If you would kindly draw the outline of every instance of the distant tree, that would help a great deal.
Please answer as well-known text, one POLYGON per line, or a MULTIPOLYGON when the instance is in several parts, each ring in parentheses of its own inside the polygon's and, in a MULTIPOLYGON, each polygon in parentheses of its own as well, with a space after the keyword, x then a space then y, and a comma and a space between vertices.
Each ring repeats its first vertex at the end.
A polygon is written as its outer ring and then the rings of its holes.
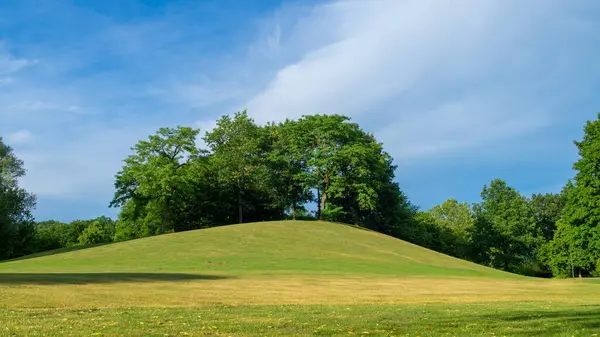
POLYGON ((321 220, 329 219, 333 220, 342 219, 350 213, 353 222, 360 222, 360 211, 374 211, 378 198, 378 188, 389 182, 381 177, 387 173, 387 155, 381 150, 381 145, 375 141, 373 136, 362 131, 356 123, 351 123, 348 117, 340 115, 317 115, 302 116, 294 125, 294 138, 291 146, 300 156, 305 169, 301 179, 304 183, 305 188, 317 190, 317 212, 321 220))
POLYGON ((14 155, 12 148, 4 143, 0 136, 0 259, 13 257, 25 254, 29 252, 29 247, 34 235, 34 222, 31 213, 36 203, 36 197, 19 187, 18 180, 25 175, 24 163, 14 155))
POLYGON ((90 226, 86 227, 78 239, 80 245, 88 245, 105 242, 106 233, 104 232, 104 228, 97 222, 93 222, 90 226))
POLYGON ((533 222, 535 226, 536 235, 542 243, 550 241, 553 237, 557 227, 557 223, 561 217, 567 200, 565 192, 558 194, 551 193, 541 194, 535 194, 530 198, 529 203, 533 214, 533 222))
POLYGON ((440 251, 458 257, 465 259, 470 258, 473 241, 473 233, 475 229, 475 218, 470 206, 466 203, 459 203, 456 199, 450 198, 440 205, 434 206, 429 212, 434 220, 435 225, 437 226, 440 234, 440 251))
POLYGON ((442 241, 442 234, 434 216, 430 212, 418 211, 413 218, 413 224, 405 230, 407 231, 403 238, 408 241, 439 252, 444 252, 444 244, 442 241))
POLYGON ((526 199, 520 193, 500 179, 496 179, 491 182, 489 187, 485 185, 481 194, 482 201, 474 205, 475 219, 474 247, 477 254, 476 258, 479 262, 508 271, 515 271, 535 259, 534 254, 535 247, 533 221, 530 209, 526 199))
POLYGON ((159 235, 162 221, 161 211, 162 207, 158 202, 152 200, 139 203, 134 199, 129 199, 121 208, 115 227, 114 241, 116 242, 145 237, 159 235))
POLYGON ((193 160, 199 155, 199 151, 195 143, 199 130, 188 127, 180 127, 174 128, 160 128, 155 135, 150 136, 148 140, 139 141, 132 149, 136 152, 127 158, 121 171, 117 174, 115 183, 116 191, 110 206, 115 207, 123 206, 132 199, 138 207, 147 206, 149 202, 158 203, 160 208, 161 220, 159 233, 163 234, 168 227, 173 228, 173 211, 177 204, 178 198, 187 193, 193 193, 188 188, 189 177, 187 173, 188 163, 193 160))
POLYGON ((600 257, 600 127, 600 115, 599 113, 595 121, 587 121, 584 128, 583 140, 574 142, 578 150, 580 158, 576 161, 573 167, 577 172, 574 178, 574 183, 567 193, 567 201, 561 218, 557 225, 553 240, 547 248, 549 257, 548 261, 555 275, 564 276, 569 275, 572 267, 579 276, 593 274, 598 268, 597 264, 600 257))
POLYGON ((261 136, 262 131, 247 114, 246 110, 234 114, 233 118, 227 115, 218 120, 216 127, 203 138, 210 150, 219 171, 219 178, 222 183, 234 186, 237 200, 238 222, 243 223, 244 206, 248 204, 245 195, 250 185, 257 183, 257 179, 264 171, 264 160, 265 152, 264 145, 265 138, 261 136))
POLYGON ((306 168, 301 179, 306 187, 317 190, 317 212, 320 220, 324 220, 327 212, 334 216, 339 209, 327 209, 327 203, 334 176, 338 173, 337 161, 333 158, 341 147, 348 143, 348 137, 347 130, 354 126, 349 125, 347 117, 339 115, 311 115, 309 116, 304 116, 294 124, 295 134, 291 147, 302 156, 301 161, 305 164, 306 168))
POLYGON ((74 220, 68 224, 66 236, 65 241, 66 242, 65 247, 71 247, 80 245, 79 237, 81 236, 86 229, 91 224, 89 220, 74 220))
POLYGON ((270 149, 267 159, 267 163, 268 169, 266 179, 269 183, 272 191, 277 203, 284 209, 291 210, 292 219, 295 221, 298 209, 303 209, 304 204, 314 199, 311 187, 306 181, 307 162, 305 154, 306 148, 302 147, 300 140, 302 136, 301 131, 296 121, 286 120, 285 122, 277 124, 268 124, 266 127, 266 135, 269 141, 270 149))
POLYGON ((375 210, 368 213, 365 217, 363 225, 373 230, 415 243, 419 242, 420 228, 420 224, 414 219, 418 211, 418 207, 411 203, 407 196, 401 189, 397 182, 392 181, 394 177, 393 172, 396 167, 388 163, 390 172, 389 181, 381 185, 381 187, 378 191, 377 206, 375 210))
POLYGON ((35 226, 35 237, 33 245, 34 245, 33 251, 35 252, 51 250, 67 247, 67 243, 69 230, 69 225, 65 223, 53 220, 49 220, 36 223, 35 226))
POLYGON ((348 216, 346 221, 357 225, 365 222, 364 217, 377 210, 379 201, 380 193, 384 187, 392 183, 393 171, 388 170, 393 166, 391 156, 384 152, 381 144, 375 141, 375 137, 358 129, 351 129, 351 138, 347 140, 347 144, 339 148, 333 160, 337 167, 337 174, 333 175, 328 193, 330 194, 333 201, 344 209, 348 216), (335 202, 342 199, 342 202, 335 202))

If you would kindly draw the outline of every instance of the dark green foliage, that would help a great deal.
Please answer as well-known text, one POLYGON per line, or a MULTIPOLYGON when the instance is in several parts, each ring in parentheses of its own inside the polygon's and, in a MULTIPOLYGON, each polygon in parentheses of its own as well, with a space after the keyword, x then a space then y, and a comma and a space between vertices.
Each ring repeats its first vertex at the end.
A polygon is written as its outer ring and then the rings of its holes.
POLYGON ((496 179, 482 190, 482 201, 471 206, 465 203, 460 203, 454 199, 450 199, 426 212, 418 212, 414 219, 418 226, 414 229, 413 242, 440 252, 512 272, 534 276, 550 276, 551 272, 548 266, 548 257, 562 253, 550 251, 546 244, 554 234, 565 204, 566 194, 534 194, 529 200, 501 180, 496 179))
POLYGON ((295 121, 287 120, 279 125, 269 124, 265 127, 270 150, 266 157, 267 175, 265 180, 268 184, 278 206, 285 210, 290 210, 292 220, 296 219, 298 211, 302 211, 304 204, 315 199, 311 189, 312 187, 308 182, 306 174, 307 170, 307 160, 306 149, 301 146, 299 140, 301 136, 301 132, 300 125, 295 121))
POLYGON ((574 178, 574 183, 566 188, 566 204, 553 239, 546 248, 546 254, 547 260, 554 274, 558 276, 566 276, 574 272, 578 275, 588 275, 594 273, 598 270, 597 264, 600 256, 600 126, 600 113, 596 120, 587 122, 584 128, 584 136, 582 140, 574 142, 579 151, 580 158, 575 163, 573 167, 577 172, 574 178))
POLYGON ((475 234, 473 238, 477 253, 475 257, 476 261, 508 271, 515 271, 525 263, 529 262, 534 258, 533 253, 535 243, 533 218, 526 198, 513 188, 508 186, 504 181, 495 178, 489 186, 485 186, 481 194, 482 202, 474 206, 475 216, 475 234))
POLYGON ((179 231, 238 223, 296 218, 303 212, 302 218, 310 218, 305 212, 305 203, 316 202, 319 206, 318 217, 322 219, 354 223, 392 235, 401 237, 412 224, 412 217, 416 210, 393 180, 395 168, 389 155, 383 151, 383 146, 346 117, 337 115, 323 115, 305 116, 299 120, 259 126, 244 111, 218 119, 216 128, 202 137, 210 149, 205 152, 190 149, 194 141, 189 137, 181 137, 182 128, 158 130, 161 137, 139 143, 134 149, 137 153, 127 158, 125 166, 117 177, 117 192, 112 204, 123 206, 115 239, 120 240, 156 234, 157 219, 168 217, 164 231, 179 231), (185 162, 174 162, 159 151, 146 149, 162 148, 162 143, 177 144, 183 141, 190 148, 186 150, 190 154, 185 162), (164 188, 173 190, 165 202, 164 188), (162 168, 175 165, 178 170, 162 168), (160 185, 156 181, 168 182, 160 185))
POLYGON ((566 196, 566 192, 564 192, 560 194, 545 193, 547 194, 534 194, 529 201, 535 226, 536 236, 540 238, 544 243, 552 239, 558 222, 561 217, 567 200, 566 196))
POLYGON ((101 243, 108 243, 113 242, 115 236, 116 224, 114 220, 104 216, 88 220, 75 220, 68 224, 52 220, 36 223, 33 228, 33 237, 30 246, 29 253, 33 253, 71 247, 101 243))
POLYGON ((428 212, 433 220, 437 229, 438 245, 437 250, 453 256, 465 259, 470 259, 473 255, 473 236, 475 229, 475 218, 471 207, 466 203, 460 203, 455 199, 449 199, 439 206, 435 206, 428 212))
MULTIPOLYGON (((132 149, 135 153, 125 159, 125 167, 117 174, 115 183, 116 193, 109 206, 122 206, 133 199, 137 208, 154 207, 159 207, 161 216, 160 233, 163 233, 175 224, 174 218, 180 199, 193 192, 190 188, 188 172, 192 162, 201 154, 194 143, 200 130, 180 126, 176 128, 161 128, 155 135, 151 135, 148 139, 139 141, 132 149), (153 206, 147 205, 153 202, 153 206)), ((134 212, 135 215, 140 215, 140 212, 134 212)))
POLYGON ((33 238, 33 218, 30 211, 35 207, 36 197, 18 186, 18 180, 25 175, 25 170, 23 166, 23 162, 14 155, 12 148, 4 143, 0 136, 0 259, 15 257, 30 253, 30 245, 33 238))
POLYGON ((233 189, 237 201, 238 223, 242 223, 244 219, 244 210, 252 205, 250 195, 253 189, 260 188, 263 182, 260 178, 266 175, 264 162, 267 151, 263 130, 243 111, 235 114, 233 118, 226 115, 217 121, 217 125, 214 130, 206 133, 204 140, 209 147, 218 172, 217 178, 220 184, 230 184, 233 189))
POLYGON ((35 243, 36 251, 44 251, 57 249, 67 247, 69 228, 68 224, 52 220, 36 223, 35 228, 35 243))

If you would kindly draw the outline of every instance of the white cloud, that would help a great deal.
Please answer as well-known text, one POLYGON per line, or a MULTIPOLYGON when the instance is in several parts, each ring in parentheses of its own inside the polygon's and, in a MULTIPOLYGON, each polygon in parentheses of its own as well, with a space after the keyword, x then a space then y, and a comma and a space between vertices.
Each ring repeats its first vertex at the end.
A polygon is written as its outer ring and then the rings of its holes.
POLYGON ((31 132, 27 130, 21 130, 16 132, 12 133, 7 136, 7 142, 13 147, 16 145, 23 145, 28 143, 32 141, 33 140, 33 136, 31 132))
POLYGON ((22 58, 17 58, 13 56, 7 51, 4 43, 0 40, 0 75, 8 75, 17 72, 26 67, 38 62, 34 60, 30 60, 22 58))
POLYGON ((47 102, 36 100, 38 101, 24 101, 13 104, 7 107, 10 109, 18 110, 37 111, 50 110, 54 110, 58 107, 55 104, 47 102))
POLYGON ((295 48, 296 41, 317 40, 321 45, 298 43, 309 48, 302 51, 298 60, 281 68, 267 86, 245 104, 250 114, 260 122, 298 117, 303 114, 334 113, 347 115, 376 132, 395 156, 416 157, 456 151, 530 133, 550 123, 551 112, 537 106, 521 91, 536 92, 542 89, 539 81, 522 78, 535 69, 539 69, 539 58, 545 57, 551 66, 553 61, 537 43, 541 31, 553 32, 543 24, 553 23, 555 29, 564 28, 557 6, 534 1, 525 4, 515 1, 464 1, 380 0, 376 1, 338 1, 317 7, 310 16, 302 19, 292 35, 281 48, 295 48))
POLYGON ((403 159, 410 159, 419 158, 446 153, 461 149, 467 149, 505 139, 510 139, 514 137, 549 125, 552 121, 549 115, 537 111, 525 105, 507 116, 504 109, 507 105, 491 98, 482 101, 461 101, 449 103, 430 111, 417 111, 414 115, 400 116, 396 122, 381 128, 377 135, 397 156, 403 159))
POLYGON ((16 154, 24 160, 28 173, 22 180, 23 187, 41 197, 58 197, 66 199, 83 198, 90 200, 105 200, 107 205, 112 196, 114 180, 114 176, 122 167, 122 162, 131 152, 130 148, 140 139, 145 137, 154 131, 150 128, 129 126, 125 128, 86 127, 81 130, 69 133, 59 140, 50 134, 45 137, 38 137, 40 141, 35 147, 20 151, 16 154))

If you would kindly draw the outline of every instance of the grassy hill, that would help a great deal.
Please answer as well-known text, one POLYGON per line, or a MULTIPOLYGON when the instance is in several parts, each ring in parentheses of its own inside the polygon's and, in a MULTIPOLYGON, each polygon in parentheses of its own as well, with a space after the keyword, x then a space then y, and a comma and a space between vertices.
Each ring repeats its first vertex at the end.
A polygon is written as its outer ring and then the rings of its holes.
POLYGON ((71 273, 132 272, 144 273, 151 272, 182 272, 232 275, 316 273, 370 275, 417 276, 462 276, 517 277, 513 275, 444 255, 382 234, 345 225, 324 222, 285 221, 235 225, 171 234, 56 254, 18 260, 0 264, 0 272, 71 273))
POLYGON ((57 251, 0 263, 0 327, 0 335, 90 336, 198 336, 209 335, 240 336, 255 335, 266 336, 359 335, 382 336, 414 335, 427 336, 455 335, 466 336, 498 335, 509 336, 592 336, 600 331, 600 283, 589 280, 548 280, 518 276, 457 259, 377 233, 345 225, 322 222, 287 221, 235 225, 166 235, 82 249, 57 251))

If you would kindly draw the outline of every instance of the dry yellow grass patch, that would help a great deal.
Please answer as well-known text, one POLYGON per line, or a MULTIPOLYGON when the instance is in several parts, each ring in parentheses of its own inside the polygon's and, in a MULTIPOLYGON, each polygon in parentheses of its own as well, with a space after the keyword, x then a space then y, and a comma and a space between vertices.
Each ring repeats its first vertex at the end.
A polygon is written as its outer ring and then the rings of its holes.
POLYGON ((521 302, 599 303, 600 299, 600 285, 567 280, 460 278, 389 278, 355 277, 287 276, 271 278, 252 277, 216 280, 198 280, 175 282, 158 281, 134 283, 126 282, 73 285, 69 284, 39 285, 0 285, 0 308, 111 308, 134 307, 192 307, 217 304, 234 305, 332 304, 397 303, 432 303, 521 302))

